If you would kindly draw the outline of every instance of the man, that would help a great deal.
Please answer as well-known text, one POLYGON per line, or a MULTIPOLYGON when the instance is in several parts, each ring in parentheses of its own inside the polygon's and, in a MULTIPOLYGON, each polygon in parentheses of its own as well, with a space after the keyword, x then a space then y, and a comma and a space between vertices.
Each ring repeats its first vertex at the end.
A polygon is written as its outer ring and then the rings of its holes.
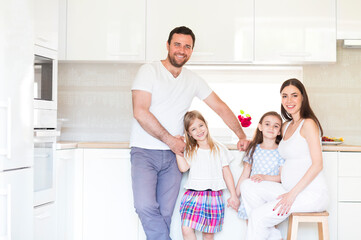
POLYGON ((177 135, 183 135, 183 117, 188 110, 195 95, 201 99, 222 118, 229 128, 233 130, 239 139, 238 148, 243 151, 249 145, 245 135, 236 117, 229 108, 209 87, 204 80, 183 66, 188 61, 192 54, 195 41, 195 36, 189 28, 182 26, 174 29, 170 32, 167 44, 168 55, 165 60, 143 65, 138 72, 132 87, 133 114, 134 116, 131 134, 130 147, 131 145, 132 183, 135 209, 141 221, 148 240, 170 240, 169 232, 172 214, 179 191, 181 175, 178 169, 175 154, 182 155, 185 147, 184 141, 177 135))

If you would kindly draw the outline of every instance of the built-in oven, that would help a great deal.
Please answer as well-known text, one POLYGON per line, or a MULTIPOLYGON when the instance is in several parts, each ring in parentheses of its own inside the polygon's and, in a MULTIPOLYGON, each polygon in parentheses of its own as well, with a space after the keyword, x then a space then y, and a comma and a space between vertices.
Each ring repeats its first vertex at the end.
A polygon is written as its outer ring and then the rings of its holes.
POLYGON ((58 134, 56 130, 57 120, 57 81, 58 69, 57 52, 49 49, 38 46, 35 46, 34 67, 34 207, 55 201, 55 178, 55 158, 56 138, 58 134))
POLYGON ((35 129, 34 132, 34 206, 37 206, 53 202, 55 201, 55 188, 56 184, 55 181, 56 177, 55 162, 56 140, 57 134, 56 129, 35 129))

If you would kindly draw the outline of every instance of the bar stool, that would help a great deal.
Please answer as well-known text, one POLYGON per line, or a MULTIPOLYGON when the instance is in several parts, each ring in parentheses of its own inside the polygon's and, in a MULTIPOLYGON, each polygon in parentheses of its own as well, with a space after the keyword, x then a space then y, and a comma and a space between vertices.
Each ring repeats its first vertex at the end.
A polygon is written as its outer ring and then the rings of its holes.
POLYGON ((319 240, 329 240, 328 218, 329 214, 327 211, 323 211, 325 212, 298 212, 292 213, 289 217, 289 222, 288 229, 287 240, 295 240, 297 239, 298 227, 298 223, 303 222, 317 222, 318 224, 318 230, 319 240))

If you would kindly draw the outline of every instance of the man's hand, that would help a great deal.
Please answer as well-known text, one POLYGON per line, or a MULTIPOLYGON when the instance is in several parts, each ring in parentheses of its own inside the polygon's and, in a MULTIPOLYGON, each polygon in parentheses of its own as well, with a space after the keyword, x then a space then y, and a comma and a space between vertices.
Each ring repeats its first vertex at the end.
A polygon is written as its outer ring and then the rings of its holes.
POLYGON ((172 136, 169 141, 168 145, 173 152, 177 155, 184 156, 184 150, 186 145, 184 141, 184 137, 178 135, 176 136, 172 136))
POLYGON ((239 151, 246 151, 250 142, 248 141, 250 140, 244 139, 239 139, 238 144, 237 142, 237 147, 239 151))

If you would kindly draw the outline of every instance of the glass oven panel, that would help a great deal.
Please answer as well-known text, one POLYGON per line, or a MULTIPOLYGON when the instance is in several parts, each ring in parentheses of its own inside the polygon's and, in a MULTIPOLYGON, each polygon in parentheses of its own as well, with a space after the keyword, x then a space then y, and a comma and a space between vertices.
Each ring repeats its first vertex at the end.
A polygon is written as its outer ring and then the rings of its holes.
POLYGON ((53 167, 54 161, 53 162, 54 154, 54 142, 42 142, 40 143, 34 143, 34 189, 35 193, 41 191, 53 189, 54 181, 54 165, 53 167))
POLYGON ((36 55, 35 54, 34 67, 34 99, 39 100, 52 101, 53 99, 53 60, 48 58, 36 55))

